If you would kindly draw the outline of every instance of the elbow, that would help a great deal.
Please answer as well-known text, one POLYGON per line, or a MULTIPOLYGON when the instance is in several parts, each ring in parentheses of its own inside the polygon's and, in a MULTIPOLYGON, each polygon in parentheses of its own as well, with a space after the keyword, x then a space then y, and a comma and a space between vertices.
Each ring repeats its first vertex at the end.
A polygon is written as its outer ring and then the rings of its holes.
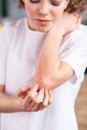
POLYGON ((42 77, 40 82, 42 83, 40 83, 44 89, 45 88, 51 90, 57 87, 57 84, 58 80, 56 79, 56 75, 45 75, 44 77, 43 75, 43 79, 42 77))
POLYGON ((52 90, 56 88, 65 82, 70 78, 70 76, 66 76, 64 75, 59 71, 58 72, 51 75, 47 75, 43 76, 42 80, 41 78, 42 86, 42 87, 52 90))

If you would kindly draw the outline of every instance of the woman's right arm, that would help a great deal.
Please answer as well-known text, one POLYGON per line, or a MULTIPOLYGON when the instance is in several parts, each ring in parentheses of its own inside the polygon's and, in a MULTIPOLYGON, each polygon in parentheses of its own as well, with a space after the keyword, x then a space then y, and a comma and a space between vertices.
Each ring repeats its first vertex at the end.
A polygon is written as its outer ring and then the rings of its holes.
POLYGON ((5 94, 4 91, 5 86, 4 85, 0 85, 0 112, 5 113, 17 112, 21 112, 25 111, 26 112, 37 111, 42 110, 42 108, 44 109, 45 108, 52 103, 52 95, 51 91, 47 91, 46 89, 45 93, 43 89, 41 89, 38 91, 38 85, 37 87, 37 85, 33 86, 30 90, 30 87, 28 86, 23 87, 18 90, 17 95, 19 97, 15 98, 14 98, 10 96, 5 94), (44 96, 43 100, 43 102, 41 102, 42 95, 44 96), (36 97, 34 97, 36 93, 37 94, 36 97), (20 96, 23 95, 23 97, 20 96), (37 91, 39 92, 37 93, 37 91), (44 92, 44 95, 43 94, 44 92))
POLYGON ((17 112, 21 111, 19 112, 23 111, 22 107, 19 101, 19 99, 14 98, 5 94, 4 91, 5 86, 4 85, 0 85, 0 112, 5 113, 13 112, 17 112))

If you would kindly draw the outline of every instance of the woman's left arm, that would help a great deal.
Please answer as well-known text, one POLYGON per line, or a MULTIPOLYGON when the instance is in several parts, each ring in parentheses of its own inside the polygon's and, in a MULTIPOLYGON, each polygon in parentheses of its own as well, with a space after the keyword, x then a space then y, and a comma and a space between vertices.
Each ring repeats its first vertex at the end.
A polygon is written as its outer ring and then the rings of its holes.
POLYGON ((74 72, 72 68, 68 63, 62 62, 59 58, 58 54, 60 46, 62 42, 63 37, 67 32, 71 32, 72 31, 79 25, 80 21, 80 19, 72 14, 65 14, 63 17, 63 18, 60 24, 56 26, 48 32, 47 36, 44 41, 43 46, 40 53, 37 65, 36 70, 34 81, 34 85, 36 83, 38 83, 39 87, 44 87, 48 89, 53 89, 62 84, 66 81, 71 77, 73 76, 74 72), (68 19, 66 23, 65 22, 66 16, 68 19), (63 22, 64 20, 64 24, 63 22), (57 29, 58 27, 58 31, 57 29))
POLYGON ((58 51, 63 37, 61 33, 56 37, 55 32, 53 33, 55 34, 48 34, 48 35, 44 42, 43 47, 40 54, 38 61, 37 67, 36 68, 36 72, 35 76, 34 83, 38 83, 39 87, 44 87, 50 89, 54 89, 55 87, 60 85, 66 81, 74 74, 73 70, 69 64, 64 62, 60 61, 58 54, 58 51))

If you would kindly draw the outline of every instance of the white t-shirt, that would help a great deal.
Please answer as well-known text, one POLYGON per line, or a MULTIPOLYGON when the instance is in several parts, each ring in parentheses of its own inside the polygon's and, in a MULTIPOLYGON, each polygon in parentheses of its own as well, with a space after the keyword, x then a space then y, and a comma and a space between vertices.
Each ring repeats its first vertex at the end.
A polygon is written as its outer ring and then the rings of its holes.
MULTIPOLYGON (((37 112, 28 112, 6 113, 1 113, 1 126, 0 130, 77 130, 77 124, 74 109, 74 105, 76 97, 80 88, 81 83, 83 80, 84 76, 84 72, 87 65, 87 27, 83 25, 81 25, 78 29, 73 32, 69 34, 64 38, 59 51, 59 56, 61 60, 66 62, 70 64, 75 72, 75 75, 67 81, 55 89, 53 91, 53 103, 48 107, 45 110, 37 112)), ((27 26, 27 21, 25 17, 24 19, 23 19, 6 24, 0 33, 0 84, 5 84, 6 88, 6 93, 14 97, 17 90, 21 87, 27 85, 32 85, 35 71, 35 68, 40 50, 42 46, 44 38, 46 34, 41 32, 29 30, 27 26)), ((55 38, 54 41, 55 43, 55 38)))

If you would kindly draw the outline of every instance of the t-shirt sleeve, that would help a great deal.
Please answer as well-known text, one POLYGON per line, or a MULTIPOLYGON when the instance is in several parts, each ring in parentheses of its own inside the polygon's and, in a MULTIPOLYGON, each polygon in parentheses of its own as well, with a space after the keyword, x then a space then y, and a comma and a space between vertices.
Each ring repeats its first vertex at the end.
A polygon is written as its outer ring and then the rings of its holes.
POLYGON ((60 57, 61 60, 69 64, 73 69, 75 73, 74 78, 76 82, 76 79, 80 77, 84 72, 87 66, 87 30, 84 34, 84 32, 79 33, 81 34, 76 33, 78 34, 71 35, 68 41, 69 42, 70 42, 64 50, 61 56, 60 57))
POLYGON ((6 68, 7 62, 8 48, 8 37, 6 32, 7 26, 5 26, 5 28, 4 26, 2 30, 0 30, 0 84, 5 84, 6 74, 6 68))

